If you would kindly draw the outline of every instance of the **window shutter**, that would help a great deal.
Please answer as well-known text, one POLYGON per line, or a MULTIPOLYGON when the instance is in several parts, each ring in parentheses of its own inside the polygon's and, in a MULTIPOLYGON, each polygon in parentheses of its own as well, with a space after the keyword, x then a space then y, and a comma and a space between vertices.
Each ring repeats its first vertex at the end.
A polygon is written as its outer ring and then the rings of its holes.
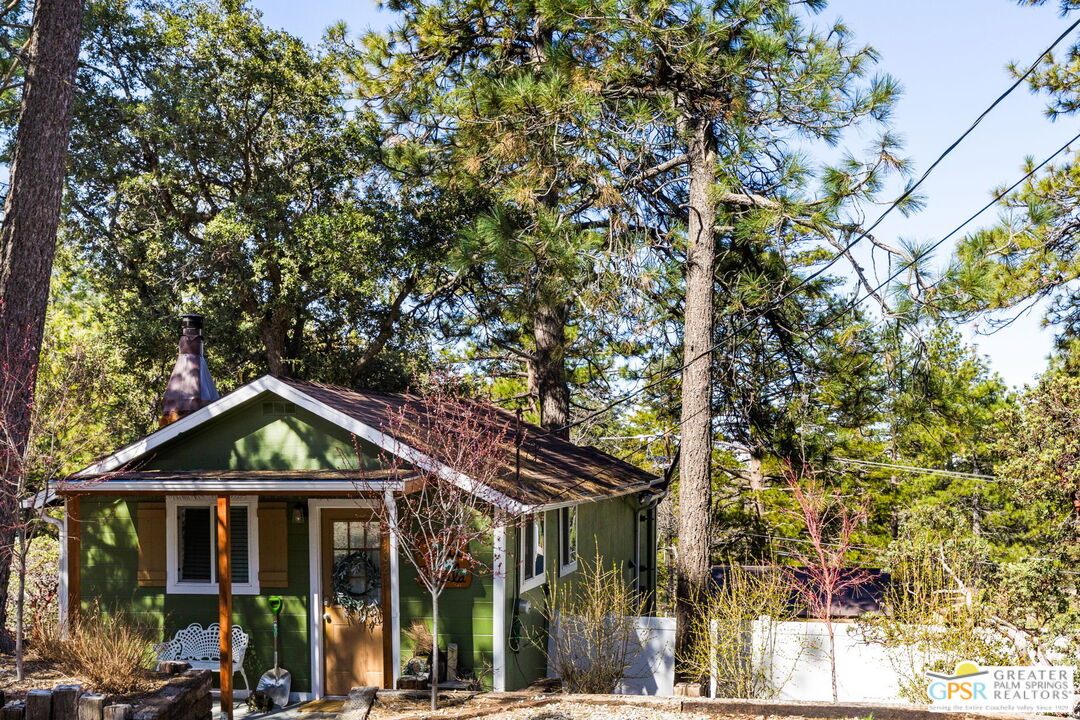
POLYGON ((137 507, 136 527, 138 544, 138 556, 137 585, 145 587, 164 587, 166 583, 166 512, 164 503, 146 502, 138 502, 137 507))
POLYGON ((231 564, 232 583, 249 583, 248 507, 233 507, 230 512, 231 544, 231 564))
POLYGON ((259 562, 259 579, 260 587, 288 587, 288 531, 286 502, 260 502, 258 506, 259 562))

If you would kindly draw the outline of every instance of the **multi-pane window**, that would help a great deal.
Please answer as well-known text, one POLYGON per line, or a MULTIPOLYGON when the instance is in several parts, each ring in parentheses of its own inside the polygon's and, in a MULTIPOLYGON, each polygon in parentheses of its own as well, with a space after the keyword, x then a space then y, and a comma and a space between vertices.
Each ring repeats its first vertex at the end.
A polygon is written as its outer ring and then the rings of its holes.
MULTIPOLYGON (((168 593, 212 593, 217 591, 217 551, 216 500, 211 497, 170 498, 167 503, 167 531, 169 540, 168 567, 168 593)), ((256 506, 254 500, 233 500, 230 509, 230 571, 234 592, 242 594, 258 591, 256 558, 257 550, 254 530, 256 506)))
POLYGON ((566 574, 577 569, 578 551, 578 515, 576 506, 559 509, 559 538, 560 574, 566 574))
POLYGON ((344 558, 363 552, 366 556, 366 562, 350 562, 349 587, 351 593, 360 596, 367 595, 372 581, 378 583, 381 570, 381 529, 378 521, 343 520, 334 520, 332 528, 333 557, 335 565, 344 558), (372 578, 368 573, 375 574, 372 578))
POLYGON ((545 581, 544 515, 530 515, 522 522, 522 568, 522 589, 526 590, 538 586, 545 581))

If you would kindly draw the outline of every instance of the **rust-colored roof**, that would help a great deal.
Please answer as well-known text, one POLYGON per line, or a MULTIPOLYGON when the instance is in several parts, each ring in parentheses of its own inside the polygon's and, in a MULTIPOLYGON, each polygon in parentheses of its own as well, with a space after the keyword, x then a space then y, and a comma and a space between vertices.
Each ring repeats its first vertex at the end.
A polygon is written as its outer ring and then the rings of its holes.
POLYGON ((317 481, 359 483, 400 479, 406 479, 407 476, 390 469, 355 470, 319 469, 315 470, 138 470, 86 475, 68 478, 68 483, 91 483, 103 480, 109 481, 176 482, 203 480, 262 482, 272 482, 281 481, 290 482, 317 481))
MULTIPOLYGON (((661 479, 596 447, 576 445, 531 423, 521 422, 523 438, 521 443, 520 470, 517 469, 515 440, 512 436, 505 445, 507 471, 496 490, 524 504, 539 505, 587 501, 617 496, 645 489, 661 479)), ((283 382, 336 410, 381 432, 387 432, 393 412, 408 404, 423 408, 423 399, 418 396, 353 390, 330 385, 278 377, 283 382)), ((513 414, 490 405, 489 409, 493 432, 510 425, 513 429, 519 421, 513 414)), ((394 438, 408 445, 408 438, 394 438)))

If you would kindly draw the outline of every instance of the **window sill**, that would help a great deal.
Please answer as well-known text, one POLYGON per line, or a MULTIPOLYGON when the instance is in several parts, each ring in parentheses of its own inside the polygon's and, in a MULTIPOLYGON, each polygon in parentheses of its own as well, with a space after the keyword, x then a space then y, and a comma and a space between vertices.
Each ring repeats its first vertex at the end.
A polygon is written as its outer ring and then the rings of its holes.
POLYGON ((559 576, 563 577, 577 571, 578 569, 578 562, 575 560, 574 562, 564 565, 560 566, 559 576))
POLYGON ((546 573, 535 576, 536 577, 525 579, 523 578, 520 585, 520 591, 525 592, 542 586, 546 581, 546 573))
MULTIPOLYGON (((219 588, 217 583, 209 584, 181 583, 183 584, 169 584, 166 588, 166 594, 171 595, 215 595, 219 594, 219 588)), ((261 592, 259 585, 247 583, 248 584, 233 584, 232 589, 232 595, 257 595, 261 592)))

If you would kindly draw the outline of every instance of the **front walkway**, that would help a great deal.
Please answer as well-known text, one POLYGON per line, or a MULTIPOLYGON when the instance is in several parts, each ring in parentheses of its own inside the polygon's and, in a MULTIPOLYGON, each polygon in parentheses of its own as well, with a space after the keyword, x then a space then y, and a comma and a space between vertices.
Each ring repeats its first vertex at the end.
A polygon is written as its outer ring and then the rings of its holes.
MULTIPOLYGON (((299 703, 273 710, 267 713, 262 713, 250 710, 244 701, 237 702, 234 711, 234 720, 336 720, 344 704, 344 700, 319 700, 305 703, 299 703)), ((217 704, 215 706, 215 715, 218 711, 217 704)))

